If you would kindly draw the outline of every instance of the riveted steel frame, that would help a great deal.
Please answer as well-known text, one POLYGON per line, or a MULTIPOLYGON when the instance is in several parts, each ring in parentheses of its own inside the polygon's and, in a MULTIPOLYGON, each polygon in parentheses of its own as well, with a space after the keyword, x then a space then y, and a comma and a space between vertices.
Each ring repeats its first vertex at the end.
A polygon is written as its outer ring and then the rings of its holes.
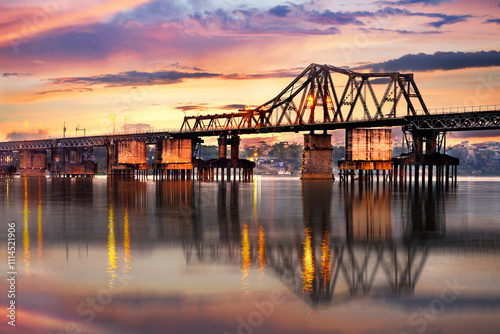
POLYGON ((237 113, 228 113, 216 115, 186 116, 181 128, 181 132, 236 130, 253 128, 258 129, 286 126, 299 126, 323 123, 331 123, 378 120, 394 118, 410 115, 428 115, 429 113, 413 78, 413 74, 389 73, 362 73, 348 70, 328 65, 311 64, 280 93, 274 98, 255 108, 241 111, 237 113), (378 98, 373 87, 376 81, 386 78, 387 86, 383 95, 378 98), (340 74, 348 79, 346 83, 334 83, 332 78, 333 74, 340 74), (359 105, 363 111, 363 118, 354 120, 354 111, 359 105), (406 110, 404 115, 397 111, 403 97, 406 103, 406 110), (414 106, 419 104, 420 110, 419 114, 414 106), (415 105, 415 98, 419 101, 415 105), (388 113, 383 112, 389 108, 388 113))
POLYGON ((428 130, 451 131, 477 130, 496 129, 500 128, 500 111, 496 111, 476 112, 460 113, 436 115, 432 115, 421 117, 405 117, 407 125, 403 126, 405 130, 428 130))

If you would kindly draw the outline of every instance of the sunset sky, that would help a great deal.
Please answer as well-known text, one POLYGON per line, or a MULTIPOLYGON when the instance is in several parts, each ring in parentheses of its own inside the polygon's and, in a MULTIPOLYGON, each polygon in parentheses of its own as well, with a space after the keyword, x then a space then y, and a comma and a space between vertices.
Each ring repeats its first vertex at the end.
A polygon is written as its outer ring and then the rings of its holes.
MULTIPOLYGON (((68 136, 74 136, 77 125, 91 134, 113 131, 110 115, 115 115, 116 131, 123 130, 126 116, 129 131, 145 123, 155 129, 180 128, 184 115, 237 111, 245 105, 259 105, 274 97, 311 62, 366 71, 387 71, 412 72, 429 108, 475 105, 500 104, 500 4, 498 0, 486 1, 448 0, 337 1, 315 0, 302 2, 298 1, 124 0, 38 0, 0 1, 0 140, 12 140, 38 137, 61 137, 65 121, 68 136)), ((469 133, 466 135, 492 137, 498 133, 486 132, 482 134, 469 133)))

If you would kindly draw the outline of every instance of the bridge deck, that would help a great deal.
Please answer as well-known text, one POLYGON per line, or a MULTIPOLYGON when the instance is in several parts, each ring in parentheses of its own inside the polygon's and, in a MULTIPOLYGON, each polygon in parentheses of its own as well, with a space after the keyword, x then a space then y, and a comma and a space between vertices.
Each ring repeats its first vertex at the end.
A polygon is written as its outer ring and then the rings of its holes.
POLYGON ((213 126, 199 127, 195 130, 183 131, 172 129, 155 132, 125 133, 63 138, 16 141, 0 143, 0 151, 10 151, 22 149, 47 149, 59 147, 75 147, 104 146, 111 141, 139 140, 152 144, 167 137, 191 137, 218 136, 222 134, 246 134, 269 133, 315 131, 357 128, 369 128, 402 126, 406 130, 466 131, 471 130, 483 130, 500 129, 500 105, 486 106, 486 111, 472 111, 468 109, 463 112, 434 114, 428 115, 397 117, 367 120, 354 120, 347 122, 323 122, 295 125, 280 125, 260 127, 217 127, 213 126))

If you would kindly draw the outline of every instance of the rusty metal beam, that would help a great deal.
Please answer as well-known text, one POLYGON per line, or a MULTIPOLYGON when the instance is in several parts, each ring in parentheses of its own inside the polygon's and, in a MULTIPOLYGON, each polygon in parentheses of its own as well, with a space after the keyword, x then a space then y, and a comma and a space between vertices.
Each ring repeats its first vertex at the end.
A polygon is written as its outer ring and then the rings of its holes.
POLYGON ((402 116, 398 114, 397 107, 402 96, 412 115, 417 115, 414 98, 418 98, 416 102, 421 105, 422 115, 427 115, 428 111, 421 95, 413 79, 413 74, 389 73, 362 73, 327 65, 311 64, 301 73, 282 91, 278 95, 267 102, 257 107, 236 113, 212 115, 190 116, 185 117, 181 130, 183 132, 211 131, 253 129, 259 130, 282 126, 285 119, 289 126, 302 126, 316 124, 336 122, 352 122, 356 111, 362 111, 362 117, 358 117, 357 121, 369 121, 373 119, 382 119, 408 116, 406 111, 402 116), (373 86, 377 82, 370 82, 370 79, 379 79, 386 78, 391 80, 383 96, 378 98, 373 86), (339 83, 335 84, 332 78, 332 74, 339 74, 348 78, 346 84, 339 83), (384 114, 383 110, 386 101, 392 101, 393 105, 389 113, 384 114), (347 116, 343 114, 342 109, 343 105, 349 105, 347 116), (322 114, 315 112, 316 106, 322 106, 322 114), (370 94, 362 94, 363 87, 368 87, 370 94), (370 108, 369 103, 373 103, 374 108, 370 108))

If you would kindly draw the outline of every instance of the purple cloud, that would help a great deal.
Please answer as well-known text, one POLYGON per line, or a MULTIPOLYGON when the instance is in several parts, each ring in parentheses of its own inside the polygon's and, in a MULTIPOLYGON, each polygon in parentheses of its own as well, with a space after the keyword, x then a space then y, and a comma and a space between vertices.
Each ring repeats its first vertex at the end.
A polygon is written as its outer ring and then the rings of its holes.
POLYGON ((378 1, 377 3, 393 5, 405 5, 422 4, 426 6, 430 5, 431 6, 437 6, 441 4, 446 2, 450 2, 452 0, 401 0, 397 1, 378 1))
POLYGON ((3 72, 2 77, 27 77, 33 75, 30 73, 4 73, 3 72))
POLYGON ((426 54, 422 53, 416 54, 408 54, 399 58, 379 63, 368 64, 361 67, 363 69, 369 69, 375 72, 419 71, 450 70, 479 67, 485 67, 500 66, 500 51, 480 51, 478 52, 437 52, 433 54, 426 54))
POLYGON ((431 14, 427 15, 423 15, 425 16, 432 17, 436 17, 440 18, 440 20, 433 22, 428 23, 428 26, 439 28, 444 25, 453 24, 465 21, 469 18, 474 17, 470 15, 455 15, 435 14, 429 15, 431 14))
POLYGON ((289 6, 279 5, 270 9, 268 12, 273 15, 279 17, 286 17, 288 13, 289 13, 292 11, 289 6))
POLYGON ((309 14, 309 21, 320 24, 333 25, 345 25, 350 24, 359 25, 363 25, 363 23, 357 19, 360 15, 362 17, 365 15, 360 12, 331 12, 330 10, 326 10, 321 13, 314 11, 309 14))
POLYGON ((78 77, 56 78, 50 79, 54 84, 69 83, 87 85, 100 85, 102 84, 108 86, 130 86, 153 85, 161 85, 177 83, 182 81, 185 79, 193 79, 217 77, 221 74, 201 72, 190 73, 188 72, 168 71, 147 72, 129 71, 117 74, 109 74, 87 77, 78 77))
POLYGON ((42 139, 51 138, 49 137, 49 133, 47 130, 43 129, 38 129, 38 131, 34 132, 17 131, 13 131, 9 133, 6 134, 6 137, 7 141, 16 141, 30 139, 42 139))
POLYGON ((435 30, 427 31, 420 31, 400 30, 396 30, 377 28, 361 28, 358 30, 369 32, 375 31, 380 32, 391 32, 400 34, 404 35, 419 34, 440 34, 443 32, 435 30))
POLYGON ((68 88, 70 89, 66 89, 50 90, 34 93, 40 95, 56 93, 78 92, 90 92, 94 90, 90 88, 68 88))

